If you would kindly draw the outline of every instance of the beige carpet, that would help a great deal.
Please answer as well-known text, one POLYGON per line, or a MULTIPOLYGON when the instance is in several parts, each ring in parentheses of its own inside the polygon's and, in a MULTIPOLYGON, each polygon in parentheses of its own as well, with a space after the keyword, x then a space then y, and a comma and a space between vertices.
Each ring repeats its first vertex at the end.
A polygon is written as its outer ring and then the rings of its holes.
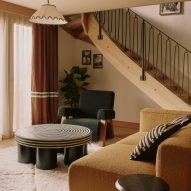
MULTIPOLYGON (((68 177, 67 175, 68 167, 63 164, 63 155, 58 155, 58 166, 56 169, 50 170, 43 170, 37 169, 34 165, 30 164, 26 164, 18 163, 17 160, 17 148, 15 147, 9 147, 11 148, 1 149, 0 152, 0 191, 55 191, 69 191, 68 186, 68 177)), ((101 149, 100 147, 95 144, 90 144, 92 145, 88 145, 88 153, 94 152, 99 149, 101 149)), ((120 139, 121 138, 113 138, 115 139, 108 140, 106 144, 110 144, 114 143, 120 139)))

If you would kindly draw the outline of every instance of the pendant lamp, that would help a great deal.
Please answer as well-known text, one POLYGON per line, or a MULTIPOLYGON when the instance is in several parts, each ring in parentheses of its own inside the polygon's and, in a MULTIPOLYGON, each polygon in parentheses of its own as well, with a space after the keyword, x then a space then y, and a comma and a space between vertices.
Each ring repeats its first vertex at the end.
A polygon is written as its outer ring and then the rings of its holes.
POLYGON ((49 0, 47 0, 47 4, 42 5, 40 9, 35 12, 30 18, 29 21, 33 23, 43 24, 52 25, 62 25, 67 23, 67 22, 63 16, 57 9, 55 5, 51 5, 49 2, 49 0))

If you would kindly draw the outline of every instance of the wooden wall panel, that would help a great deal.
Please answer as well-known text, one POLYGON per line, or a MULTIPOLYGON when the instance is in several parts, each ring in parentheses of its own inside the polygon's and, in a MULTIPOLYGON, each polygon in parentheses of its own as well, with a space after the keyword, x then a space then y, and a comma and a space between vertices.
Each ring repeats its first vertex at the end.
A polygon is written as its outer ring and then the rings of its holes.
POLYGON ((35 11, 35 10, 21 6, 11 3, 10 3, 0 0, 0 10, 6 11, 12 13, 21 15, 28 16, 30 17, 35 11))

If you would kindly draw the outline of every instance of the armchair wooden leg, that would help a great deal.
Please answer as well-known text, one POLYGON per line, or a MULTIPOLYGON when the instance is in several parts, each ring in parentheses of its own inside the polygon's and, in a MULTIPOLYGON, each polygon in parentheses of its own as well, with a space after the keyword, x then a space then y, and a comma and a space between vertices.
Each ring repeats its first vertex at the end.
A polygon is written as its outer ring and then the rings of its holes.
POLYGON ((100 129, 99 138, 98 145, 103 147, 104 145, 105 147, 105 142, 106 134, 107 124, 105 120, 101 120, 101 125, 100 129))
POLYGON ((61 119, 61 124, 63 124, 65 119, 68 119, 70 117, 66 116, 68 117, 64 116, 62 116, 61 119))
POLYGON ((114 132, 112 122, 112 120, 106 120, 106 124, 107 122, 106 127, 107 127, 106 132, 106 138, 114 138, 114 132))

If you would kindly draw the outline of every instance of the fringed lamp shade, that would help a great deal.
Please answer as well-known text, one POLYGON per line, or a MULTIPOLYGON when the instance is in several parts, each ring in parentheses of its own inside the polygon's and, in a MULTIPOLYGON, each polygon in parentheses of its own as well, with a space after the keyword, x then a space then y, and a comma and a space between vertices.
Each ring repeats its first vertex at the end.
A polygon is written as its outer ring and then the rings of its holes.
POLYGON ((49 4, 49 2, 48 0, 48 4, 42 5, 41 8, 34 13, 29 20, 30 22, 35 23, 41 24, 54 25, 59 25, 66 24, 67 22, 61 13, 57 10, 56 6, 49 4))

